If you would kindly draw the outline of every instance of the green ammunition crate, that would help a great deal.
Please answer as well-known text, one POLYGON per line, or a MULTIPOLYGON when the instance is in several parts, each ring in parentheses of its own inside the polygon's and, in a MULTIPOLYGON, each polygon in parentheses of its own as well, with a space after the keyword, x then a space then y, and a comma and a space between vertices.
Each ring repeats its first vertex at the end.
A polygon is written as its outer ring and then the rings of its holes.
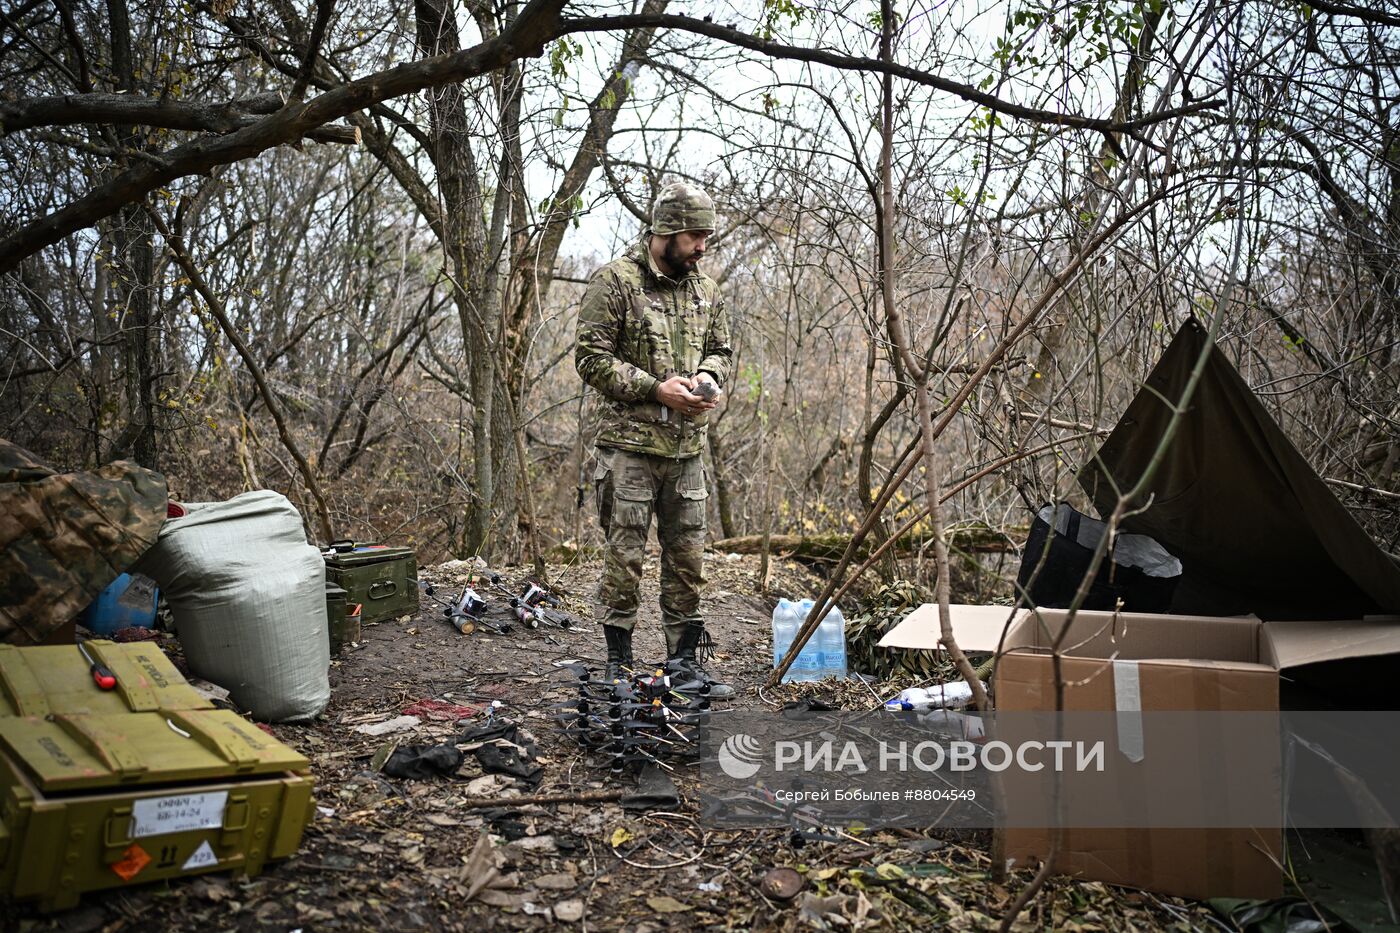
POLYGON ((313 783, 307 759, 231 711, 217 709, 192 689, 157 646, 149 642, 121 645, 107 641, 85 641, 89 653, 114 673, 118 685, 110 691, 100 690, 77 646, 23 647, 0 645, 0 900, 36 901, 42 911, 73 907, 85 892, 215 871, 256 875, 267 861, 293 855, 314 812, 313 783))
POLYGON ((369 623, 418 611, 417 565, 415 553, 411 548, 352 544, 348 542, 334 542, 325 556, 328 582, 345 589, 347 606, 362 605, 361 623, 369 623))
POLYGON ((331 658, 338 657, 346 642, 359 639, 346 639, 347 615, 346 591, 327 579, 325 586, 327 613, 327 628, 330 654, 331 658))

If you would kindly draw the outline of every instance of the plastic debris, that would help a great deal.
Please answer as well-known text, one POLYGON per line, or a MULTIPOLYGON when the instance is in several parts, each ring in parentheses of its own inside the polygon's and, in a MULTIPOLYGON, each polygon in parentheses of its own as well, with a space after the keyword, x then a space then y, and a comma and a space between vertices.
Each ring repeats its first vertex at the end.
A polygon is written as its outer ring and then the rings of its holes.
POLYGON ((355 732, 372 736, 381 736, 409 730, 419 725, 422 721, 419 717, 411 715, 403 715, 384 722, 364 724, 353 728, 355 732))
POLYGON ((897 696, 885 702, 885 709, 895 711, 942 709, 963 709, 971 703, 973 695, 970 685, 964 680, 959 679, 945 684, 924 688, 915 687, 904 690, 897 696))

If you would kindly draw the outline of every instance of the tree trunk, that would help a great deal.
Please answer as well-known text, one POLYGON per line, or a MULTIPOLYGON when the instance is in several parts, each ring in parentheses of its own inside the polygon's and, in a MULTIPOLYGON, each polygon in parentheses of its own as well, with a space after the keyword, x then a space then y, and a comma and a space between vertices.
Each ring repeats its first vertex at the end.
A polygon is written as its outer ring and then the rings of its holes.
POLYGON ((143 210, 138 206, 122 210, 114 239, 117 251, 119 309, 121 313, 123 374, 126 399, 131 428, 125 435, 130 445, 130 454, 139 464, 150 469, 159 469, 155 397, 160 355, 160 328, 155 316, 154 287, 154 261, 151 228, 143 210))
MULTIPOLYGON (((119 272, 116 281, 122 334, 123 377, 130 426, 112 453, 123 457, 129 453, 141 466, 159 470, 158 442, 156 432, 156 392, 160 362, 160 328, 156 312, 154 270, 153 231, 149 218, 139 203, 122 208, 114 231, 115 263, 119 272)), ((136 65, 132 50, 130 17, 125 0, 109 0, 108 8, 113 71, 124 93, 137 92, 136 65)), ((136 127, 120 135, 122 144, 133 149, 145 148, 144 134, 136 127)))
POLYGON ((713 423, 707 435, 711 450, 712 472, 715 485, 718 512, 722 536, 733 539, 737 533, 733 519, 732 494, 723 453, 723 440, 719 430, 719 418, 713 423))
MULTIPOLYGON (((444 236, 443 247, 463 339, 463 353, 473 408, 472 428, 473 476, 472 502, 467 511, 462 550, 488 557, 500 542, 492 537, 493 514, 513 515, 514 473, 512 406, 501 396, 504 390, 498 375, 500 308, 487 300, 492 291, 479 174, 471 145, 463 85, 448 84, 429 91, 430 136, 436 168, 444 236), (498 491, 503 492, 510 503, 498 502, 498 491)), ((418 42, 426 55, 439 56, 461 50, 454 0, 415 0, 418 42)))

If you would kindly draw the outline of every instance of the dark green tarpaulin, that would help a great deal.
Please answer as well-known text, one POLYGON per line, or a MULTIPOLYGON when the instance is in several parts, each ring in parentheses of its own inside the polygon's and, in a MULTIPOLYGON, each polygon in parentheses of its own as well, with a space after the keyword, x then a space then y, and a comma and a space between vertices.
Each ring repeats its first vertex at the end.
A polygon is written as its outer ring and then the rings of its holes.
MULTIPOLYGON (((1400 566, 1376 545, 1293 446, 1221 351, 1212 347, 1190 408, 1147 489, 1149 509, 1122 522, 1122 530, 1153 537, 1183 561, 1183 575, 1173 600, 1174 612, 1217 615, 1252 612, 1266 620, 1355 618, 1368 614, 1400 611, 1400 566)), ((1080 482, 1104 517, 1113 512, 1118 490, 1132 487, 1145 470, 1172 415, 1168 403, 1178 401, 1205 346, 1206 332, 1193 319, 1182 326, 1092 463, 1081 469, 1080 482)))

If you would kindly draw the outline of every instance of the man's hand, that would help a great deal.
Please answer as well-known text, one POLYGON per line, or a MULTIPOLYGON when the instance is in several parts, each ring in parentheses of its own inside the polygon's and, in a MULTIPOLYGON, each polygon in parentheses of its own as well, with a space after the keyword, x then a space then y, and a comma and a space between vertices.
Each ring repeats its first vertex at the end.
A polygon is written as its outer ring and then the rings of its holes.
MULTIPOLYGON (((718 403, 692 394, 691 390, 696 384, 697 379, 678 376, 674 376, 657 385, 656 394, 658 402, 680 413, 692 416, 714 409, 718 403)), ((707 374, 702 374, 700 378, 713 382, 707 374)))
POLYGON ((702 371, 693 378, 691 387, 692 393, 717 404, 718 399, 722 391, 718 384, 710 374, 702 371))

